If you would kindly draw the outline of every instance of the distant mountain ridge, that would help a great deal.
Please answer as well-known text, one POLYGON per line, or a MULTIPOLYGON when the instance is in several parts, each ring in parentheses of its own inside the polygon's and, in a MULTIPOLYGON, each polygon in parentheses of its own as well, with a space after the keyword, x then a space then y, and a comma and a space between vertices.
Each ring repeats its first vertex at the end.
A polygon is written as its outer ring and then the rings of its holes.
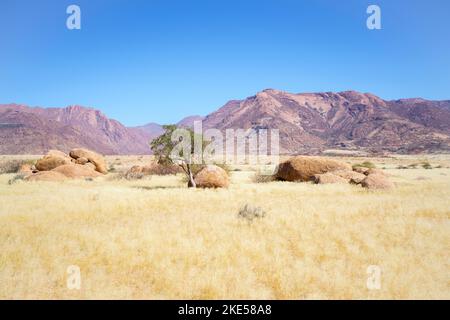
POLYGON ((144 135, 140 135, 124 126, 120 122, 110 119, 99 110, 78 106, 71 106, 64 108, 31 108, 26 106, 13 104, 9 105, 0 105, 0 123, 7 124, 15 124, 16 127, 0 126, 0 154, 41 154, 51 149, 57 149, 66 152, 75 147, 85 147, 106 154, 149 154, 149 147, 144 135))
MULTIPOLYGON (((360 93, 355 91, 295 94, 273 89, 267 89, 243 100, 231 100, 222 107, 205 117, 197 116, 189 116, 178 122, 179 126, 191 127, 195 121, 203 120, 203 127, 224 130, 228 128, 258 129, 267 128, 277 128, 280 132, 280 144, 282 153, 294 153, 313 154, 329 149, 364 150, 378 152, 416 153, 423 152, 450 152, 450 101, 432 101, 419 98, 387 101, 368 93, 360 93)), ((149 142, 163 132, 162 126, 155 123, 137 127, 126 127, 116 120, 110 119, 99 110, 75 105, 64 108, 31 108, 27 106, 14 104, 0 105, 0 154, 41 154, 50 149, 57 149, 67 151, 75 147, 85 147, 104 154, 150 154, 149 142)))
POLYGON ((267 89, 243 100, 232 100, 216 111, 210 114, 204 119, 203 126, 221 129, 234 128, 278 128, 280 133, 280 148, 282 153, 301 153, 305 154, 318 153, 326 149, 365 150, 375 152, 415 153, 422 152, 450 152, 450 101, 432 101, 421 99, 407 99, 386 101, 372 94, 353 91, 294 94, 272 89, 267 89))

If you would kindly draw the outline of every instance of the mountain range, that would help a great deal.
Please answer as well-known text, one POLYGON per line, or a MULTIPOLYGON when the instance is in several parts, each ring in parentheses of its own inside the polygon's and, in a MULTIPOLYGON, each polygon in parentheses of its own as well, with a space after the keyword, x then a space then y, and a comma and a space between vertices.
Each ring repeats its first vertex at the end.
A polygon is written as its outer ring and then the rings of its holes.
MULTIPOLYGON (((384 100, 372 94, 353 91, 295 94, 273 89, 267 89, 243 100, 231 100, 223 106, 205 117, 199 116, 189 116, 179 121, 176 125, 190 127, 197 120, 203 120, 203 128, 216 128, 222 130, 230 128, 255 129, 278 129, 280 137, 280 151, 285 154, 317 154, 327 149, 362 150, 373 152, 415 153, 450 152, 450 100, 435 101, 418 98, 393 100, 384 100)), ((0 154, 42 154, 51 149, 66 151, 76 147, 84 147, 105 154, 150 154, 149 142, 163 132, 162 126, 156 122, 137 127, 126 127, 118 121, 109 118, 99 110, 75 105, 64 108, 51 108, 31 107, 15 104, 0 104, 0 154)))

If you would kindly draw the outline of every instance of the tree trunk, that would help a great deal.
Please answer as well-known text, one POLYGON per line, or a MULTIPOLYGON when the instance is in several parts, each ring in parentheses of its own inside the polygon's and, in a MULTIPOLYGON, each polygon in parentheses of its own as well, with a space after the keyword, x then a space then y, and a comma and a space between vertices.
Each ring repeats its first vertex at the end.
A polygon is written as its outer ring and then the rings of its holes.
POLYGON ((191 187, 196 188, 196 184, 194 180, 193 174, 192 173, 191 168, 189 164, 187 164, 187 169, 189 178, 188 187, 191 187))

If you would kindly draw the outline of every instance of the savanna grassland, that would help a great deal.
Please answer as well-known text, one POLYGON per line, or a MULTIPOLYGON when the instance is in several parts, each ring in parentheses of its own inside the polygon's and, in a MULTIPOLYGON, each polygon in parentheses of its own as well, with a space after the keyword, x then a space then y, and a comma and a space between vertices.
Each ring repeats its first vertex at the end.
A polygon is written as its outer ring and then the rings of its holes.
POLYGON ((150 161, 150 157, 129 157, 115 156, 107 158, 112 173, 92 181, 39 182, 11 181, 15 174, 0 174, 0 299, 76 299, 80 298, 169 299, 365 299, 450 298, 450 156, 408 156, 372 159, 360 158, 340 158, 346 162, 357 163, 369 160, 389 174, 396 187, 389 191, 370 191, 351 184, 316 185, 308 183, 270 182, 257 184, 253 178, 258 167, 232 167, 230 188, 212 190, 188 189, 181 176, 155 176, 141 180, 120 179, 120 172, 135 164, 150 161), (80 266, 81 274, 81 290, 67 289, 67 268, 72 265, 80 266), (382 268, 380 290, 369 290, 366 285, 370 264, 382 268), (246 203, 265 212, 265 216, 251 221, 238 216, 238 212, 246 203))

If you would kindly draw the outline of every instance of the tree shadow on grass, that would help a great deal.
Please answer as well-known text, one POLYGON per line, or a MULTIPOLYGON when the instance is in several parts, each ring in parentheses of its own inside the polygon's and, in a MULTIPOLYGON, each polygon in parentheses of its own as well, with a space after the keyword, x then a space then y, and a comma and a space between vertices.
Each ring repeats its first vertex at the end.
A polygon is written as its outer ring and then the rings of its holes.
POLYGON ((138 189, 147 190, 151 190, 168 189, 181 189, 184 187, 176 186, 131 186, 131 188, 138 189))

